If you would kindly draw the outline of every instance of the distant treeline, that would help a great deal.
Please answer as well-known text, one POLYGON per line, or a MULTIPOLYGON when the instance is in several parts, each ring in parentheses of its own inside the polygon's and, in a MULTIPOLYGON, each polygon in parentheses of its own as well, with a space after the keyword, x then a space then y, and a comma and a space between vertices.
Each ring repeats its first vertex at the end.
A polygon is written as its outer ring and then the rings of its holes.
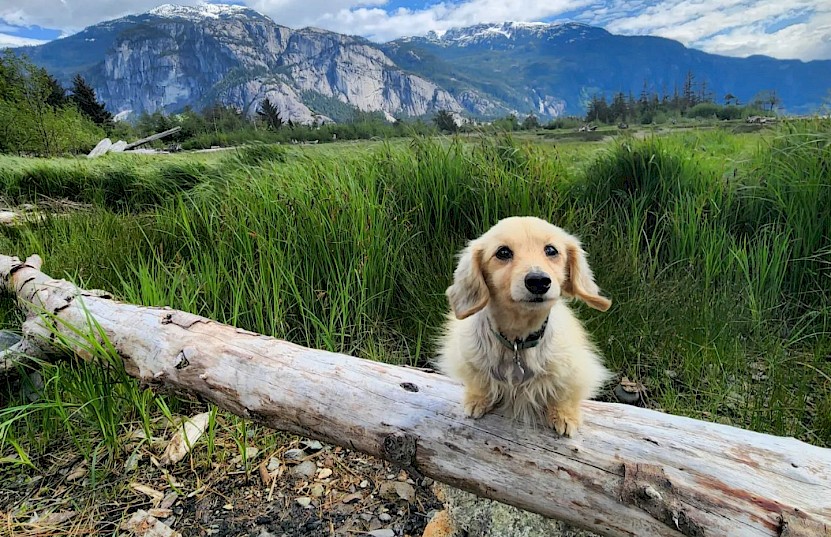
POLYGON ((697 83, 693 72, 688 72, 681 90, 676 87, 671 95, 665 89, 660 95, 655 91, 648 91, 649 84, 645 80, 643 89, 637 98, 631 92, 627 94, 620 92, 613 95, 610 102, 605 95, 593 95, 587 106, 586 122, 615 123, 638 123, 642 124, 663 123, 676 118, 713 118, 721 120, 739 119, 755 115, 772 115, 777 106, 781 104, 775 90, 768 90, 760 92, 747 103, 741 103, 737 97, 729 92, 722 97, 723 104, 717 103, 714 94, 708 88, 706 81, 697 83))
POLYGON ((182 149, 200 149, 215 146, 230 146, 250 142, 284 143, 316 141, 325 142, 346 140, 400 137, 415 134, 434 134, 437 130, 432 124, 419 120, 410 121, 398 120, 394 122, 387 121, 381 113, 355 110, 347 123, 315 122, 310 125, 284 120, 276 107, 266 98, 260 105, 254 117, 248 117, 235 107, 217 103, 198 111, 187 106, 181 113, 168 115, 159 111, 141 114, 133 127, 135 137, 140 137, 179 126, 182 130, 162 142, 179 144, 182 149))

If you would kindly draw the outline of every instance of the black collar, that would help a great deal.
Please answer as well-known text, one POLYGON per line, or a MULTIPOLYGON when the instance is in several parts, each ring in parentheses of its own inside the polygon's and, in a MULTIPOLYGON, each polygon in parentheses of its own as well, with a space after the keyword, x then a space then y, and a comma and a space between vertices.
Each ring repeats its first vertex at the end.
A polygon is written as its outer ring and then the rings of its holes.
POLYGON ((546 318, 541 327, 536 331, 530 334, 525 339, 520 339, 518 338, 512 341, 498 331, 494 329, 489 321, 489 326, 490 330, 503 346, 517 354, 519 350, 522 350, 535 347, 539 344, 546 330, 548 319, 546 318))

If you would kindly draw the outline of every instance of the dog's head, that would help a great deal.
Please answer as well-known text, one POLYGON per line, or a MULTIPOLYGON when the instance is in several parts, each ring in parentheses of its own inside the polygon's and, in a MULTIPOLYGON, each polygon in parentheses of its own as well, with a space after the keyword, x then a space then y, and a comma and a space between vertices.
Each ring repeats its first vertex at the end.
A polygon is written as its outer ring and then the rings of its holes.
POLYGON ((463 319, 483 309, 489 302, 493 302, 500 310, 520 313, 550 309, 556 300, 562 296, 579 298, 595 309, 607 311, 612 302, 601 295, 578 239, 560 228, 536 217, 510 217, 500 221, 480 237, 469 242, 460 255, 454 275, 454 283, 445 291, 457 319, 463 319))

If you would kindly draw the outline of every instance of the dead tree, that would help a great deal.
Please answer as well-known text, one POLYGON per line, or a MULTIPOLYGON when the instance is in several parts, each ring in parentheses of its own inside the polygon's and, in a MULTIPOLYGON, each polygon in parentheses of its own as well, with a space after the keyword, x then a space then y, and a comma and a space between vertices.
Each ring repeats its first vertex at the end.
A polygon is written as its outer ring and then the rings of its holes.
POLYGON ((458 488, 608 536, 831 536, 831 451, 798 441, 619 404, 585 403, 586 424, 573 439, 559 438, 550 430, 522 428, 501 415, 491 414, 475 422, 462 416, 460 386, 440 375, 307 348, 226 325, 186 312, 120 303, 105 293, 83 291, 67 281, 52 279, 40 271, 40 258, 34 255, 24 263, 13 257, 0 256, 0 283, 19 298, 30 314, 24 325, 24 341, 47 350, 58 333, 81 358, 92 358, 77 330, 108 341, 130 375, 145 383, 200 397, 232 413, 276 429, 315 438, 390 460, 417 476, 424 475, 458 488))

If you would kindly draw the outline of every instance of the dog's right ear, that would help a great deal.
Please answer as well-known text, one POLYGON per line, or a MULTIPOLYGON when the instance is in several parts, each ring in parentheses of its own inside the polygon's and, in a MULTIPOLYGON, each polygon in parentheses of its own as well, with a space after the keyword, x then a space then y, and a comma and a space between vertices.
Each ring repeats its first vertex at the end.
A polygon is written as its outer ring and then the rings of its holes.
POLYGON ((446 291, 450 305, 457 319, 462 320, 476 313, 484 308, 489 300, 489 291, 481 268, 482 248, 477 244, 471 241, 460 254, 457 267, 454 273, 454 282, 446 291))

